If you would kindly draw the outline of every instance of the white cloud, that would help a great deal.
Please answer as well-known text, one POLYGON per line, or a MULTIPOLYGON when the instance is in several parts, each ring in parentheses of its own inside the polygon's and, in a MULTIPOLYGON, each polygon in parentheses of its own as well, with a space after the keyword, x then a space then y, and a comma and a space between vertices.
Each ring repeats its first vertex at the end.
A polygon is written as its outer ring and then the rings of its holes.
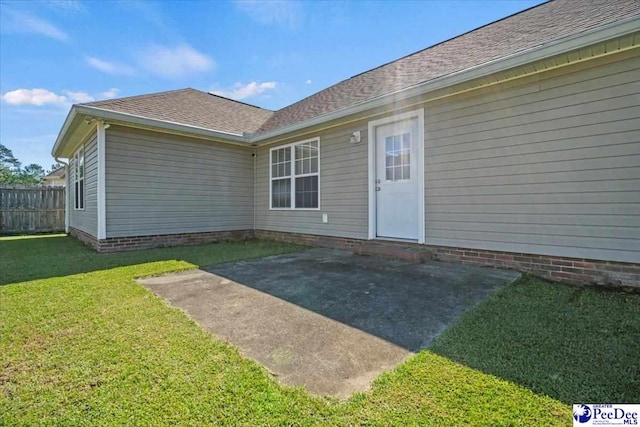
POLYGON ((270 24, 283 25, 292 28, 297 27, 302 18, 303 11, 301 2, 293 0, 275 0, 271 1, 259 0, 236 0, 235 3, 238 9, 260 24, 270 24))
POLYGON ((9 32, 33 34, 37 34, 61 41, 69 41, 69 35, 51 23, 45 20, 30 14, 15 11, 11 10, 7 10, 3 15, 0 27, 2 27, 3 31, 9 32))
POLYGON ((260 83, 254 81, 246 84, 236 83, 232 88, 225 90, 219 90, 213 91, 213 93, 219 95, 233 99, 240 100, 257 96, 265 92, 265 91, 275 89, 278 83, 272 81, 260 83))
POLYGON ((139 59, 140 65, 148 71, 159 76, 167 78, 178 78, 190 74, 208 71, 215 67, 215 62, 211 57, 194 49, 191 45, 184 44, 171 47, 153 45, 139 55, 139 59))
POLYGON ((19 89, 7 92, 2 95, 2 100, 11 105, 30 105, 41 106, 49 104, 64 104, 67 100, 65 96, 56 94, 53 92, 46 89, 34 88, 36 89, 19 89))
POLYGON ((116 88, 112 88, 102 93, 101 92, 100 97, 103 99, 111 99, 117 97, 120 91, 120 89, 116 88))
POLYGON ((49 105, 67 107, 74 103, 85 103, 95 101, 96 98, 103 99, 108 99, 116 97, 120 90, 116 88, 112 88, 95 96, 83 91, 65 91, 61 93, 56 93, 47 89, 38 88, 32 89, 18 89, 4 93, 1 98, 5 103, 18 106, 22 105, 39 106, 45 106, 49 105))
POLYGON ((312 82, 312 81, 313 80, 309 79, 304 83, 309 84, 313 83, 312 82))
POLYGON ((125 64, 114 62, 105 61, 95 57, 85 56, 85 62, 90 66, 98 70, 109 74, 120 75, 135 75, 135 70, 131 67, 125 64))
POLYGON ((95 101, 94 97, 85 92, 77 91, 69 91, 65 92, 66 95, 68 100, 74 103, 83 103, 95 101))

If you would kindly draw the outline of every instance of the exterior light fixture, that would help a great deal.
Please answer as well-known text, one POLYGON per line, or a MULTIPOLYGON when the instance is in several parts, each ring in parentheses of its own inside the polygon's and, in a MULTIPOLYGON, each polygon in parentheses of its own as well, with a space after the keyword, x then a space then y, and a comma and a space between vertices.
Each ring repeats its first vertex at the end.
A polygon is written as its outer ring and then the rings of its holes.
POLYGON ((361 131, 356 131, 352 133, 350 137, 350 143, 353 144, 359 143, 361 140, 361 131))

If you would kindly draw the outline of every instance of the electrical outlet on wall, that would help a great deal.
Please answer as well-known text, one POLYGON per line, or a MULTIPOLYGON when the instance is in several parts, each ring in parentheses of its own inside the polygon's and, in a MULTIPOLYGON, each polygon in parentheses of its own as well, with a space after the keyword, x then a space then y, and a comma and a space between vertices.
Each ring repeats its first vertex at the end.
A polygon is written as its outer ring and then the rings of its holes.
POLYGON ((322 217, 322 222, 324 223, 328 223, 328 214, 324 214, 323 212, 322 217))

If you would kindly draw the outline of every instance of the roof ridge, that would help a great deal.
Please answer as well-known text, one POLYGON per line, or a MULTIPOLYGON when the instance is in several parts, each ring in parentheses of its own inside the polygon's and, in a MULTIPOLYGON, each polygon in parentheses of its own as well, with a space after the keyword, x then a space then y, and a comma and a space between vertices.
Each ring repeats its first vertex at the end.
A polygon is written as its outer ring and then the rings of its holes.
POLYGON ((240 134, 248 132, 255 132, 274 112, 265 109, 222 97, 213 95, 203 91, 191 88, 173 90, 100 101, 73 105, 73 107, 105 110, 158 120, 192 126, 229 133, 240 134))
POLYGON ((258 106, 227 97, 211 92, 202 92, 209 95, 217 97, 225 100, 230 101, 244 105, 262 110, 264 110, 270 112, 274 112, 274 110, 272 110, 258 106))
POLYGON ((640 10, 640 0, 548 0, 483 25, 350 77, 309 95, 280 109, 259 128, 257 133, 264 133, 315 117, 424 82, 536 47, 625 19, 636 16, 640 10))
POLYGON ((362 72, 355 74, 348 78, 339 81, 317 92, 311 94, 291 104, 287 105, 276 111, 280 111, 302 102, 322 92, 330 90, 332 88, 350 80, 360 76, 410 57, 416 55, 433 48, 479 30, 486 27, 539 7, 555 2, 556 0, 547 0, 542 3, 530 7, 507 16, 488 23, 470 30, 464 33, 434 44, 427 47, 392 60, 380 65, 362 72))
POLYGON ((541 7, 557 1, 555 0, 547 0, 539 4, 527 8, 504 17, 472 29, 463 33, 439 42, 419 50, 400 57, 370 69, 354 75, 342 81, 348 80, 386 66, 400 61, 404 59, 421 53, 427 50, 431 49, 467 35, 497 23, 540 7, 541 7))

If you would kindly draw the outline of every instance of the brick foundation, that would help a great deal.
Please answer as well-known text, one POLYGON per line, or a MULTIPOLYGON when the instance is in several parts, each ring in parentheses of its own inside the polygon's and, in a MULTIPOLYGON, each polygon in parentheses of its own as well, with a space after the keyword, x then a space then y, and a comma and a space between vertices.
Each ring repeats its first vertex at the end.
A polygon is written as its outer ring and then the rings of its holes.
POLYGON ((257 239, 278 241, 297 244, 342 249, 351 251, 357 254, 379 256, 403 260, 417 263, 434 258, 430 247, 416 244, 412 245, 387 241, 379 241, 336 237, 261 230, 255 230, 255 236, 257 239))
POLYGON ((93 236, 81 230, 69 226, 69 234, 87 246, 97 251, 99 247, 97 239, 93 236))
POLYGON ((431 247, 434 251, 434 259, 445 261, 451 261, 518 270, 548 280, 570 284, 591 285, 597 285, 640 289, 640 264, 634 263, 626 263, 588 259, 518 253, 445 247, 431 247))
POLYGON ((343 249, 359 254, 381 256, 418 263, 428 260, 448 261, 511 269, 528 273, 541 278, 562 283, 598 285, 631 288, 640 291, 640 264, 518 253, 401 243, 271 231, 263 230, 247 230, 161 235, 115 238, 100 240, 78 229, 70 228, 70 234, 88 246, 99 252, 107 252, 210 243, 216 242, 249 240, 254 238, 306 245, 343 249))
POLYGON ((175 246, 192 245, 229 241, 241 241, 255 238, 253 230, 240 230, 208 232, 176 234, 110 238, 99 240, 85 232, 74 228, 70 228, 70 235, 76 238, 88 246, 101 253, 175 246))
POLYGON ((308 245, 345 249, 361 254, 384 256, 418 262, 429 259, 441 261, 448 261, 511 269, 528 273, 544 279, 568 284, 595 285, 640 289, 640 264, 540 255, 460 248, 376 241, 302 234, 256 230, 255 234, 256 238, 308 245))

